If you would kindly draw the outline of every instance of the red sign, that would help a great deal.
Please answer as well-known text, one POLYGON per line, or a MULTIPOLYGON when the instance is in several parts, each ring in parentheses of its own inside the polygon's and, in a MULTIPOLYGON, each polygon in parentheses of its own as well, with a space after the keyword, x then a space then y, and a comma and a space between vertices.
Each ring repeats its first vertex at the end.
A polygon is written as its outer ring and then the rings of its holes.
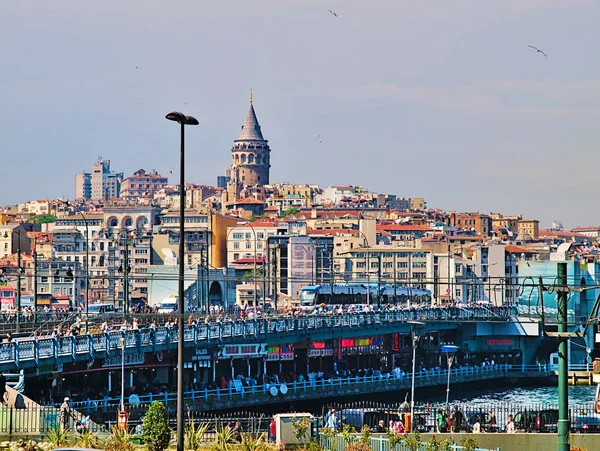
POLYGON ((373 344, 373 339, 371 338, 359 338, 355 339, 342 339, 341 343, 341 347, 351 347, 358 346, 356 347, 363 346, 368 346, 373 344))
POLYGON ((512 339, 506 339, 502 340, 487 340, 487 345, 512 345, 513 343, 512 339))
POLYGON ((312 348, 315 349, 326 349, 326 345, 325 342, 312 342, 312 348))
POLYGON ((393 351, 399 351, 399 335, 398 333, 394 333, 393 336, 393 351))

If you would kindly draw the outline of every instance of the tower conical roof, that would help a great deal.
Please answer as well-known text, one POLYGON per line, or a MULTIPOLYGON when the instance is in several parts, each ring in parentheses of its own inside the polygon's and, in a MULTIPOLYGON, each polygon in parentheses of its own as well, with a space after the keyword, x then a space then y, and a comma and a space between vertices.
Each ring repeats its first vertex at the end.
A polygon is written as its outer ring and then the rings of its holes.
POLYGON ((254 140, 264 140, 259 123, 258 122, 252 101, 252 90, 250 93, 250 103, 248 111, 243 125, 241 133, 237 141, 254 140))

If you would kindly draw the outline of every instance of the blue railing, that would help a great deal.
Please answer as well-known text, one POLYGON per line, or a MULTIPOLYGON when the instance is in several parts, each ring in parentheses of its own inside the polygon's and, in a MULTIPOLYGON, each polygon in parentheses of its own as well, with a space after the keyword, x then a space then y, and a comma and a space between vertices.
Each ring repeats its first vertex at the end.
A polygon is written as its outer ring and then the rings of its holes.
MULTIPOLYGON (((217 389, 192 390, 184 393, 184 400, 189 403, 213 403, 235 401, 240 405, 253 403, 253 398, 260 398, 260 402, 269 399, 280 402, 286 398, 300 397, 307 398, 307 394, 319 397, 326 396, 328 391, 342 394, 346 391, 355 392, 357 388, 363 387, 365 392, 374 391, 393 390, 410 386, 412 379, 411 373, 402 373, 397 375, 390 373, 373 376, 338 377, 328 379, 295 381, 290 383, 274 383, 246 386, 239 390, 231 384, 228 389, 217 389), (270 392, 273 387, 277 388, 274 395, 270 392)), ((484 367, 476 366, 453 368, 450 374, 451 380, 465 382, 504 377, 510 372, 521 372, 521 366, 499 365, 489 365, 484 367)), ((118 408, 121 397, 105 397, 101 399, 72 402, 72 406, 79 411, 87 413, 112 410, 118 408)), ((432 369, 415 373, 415 386, 428 386, 447 383, 448 369, 432 369)), ((158 394, 139 395, 139 404, 130 405, 126 398, 126 404, 127 408, 142 406, 149 404, 153 401, 161 401, 167 405, 177 403, 177 393, 169 393, 165 392, 158 394)))
MULTIPOLYGON (((234 342, 239 339, 257 342, 267 340, 271 337, 280 340, 283 335, 324 332, 332 329, 345 330, 379 328, 387 326, 391 328, 410 321, 443 322, 488 321, 508 318, 514 311, 509 308, 497 308, 493 310, 476 307, 467 308, 429 308, 371 313, 298 317, 279 317, 239 321, 214 321, 202 324, 185 326, 185 346, 201 347, 216 342, 234 342)), ((154 352, 176 348, 178 343, 177 328, 159 327, 55 338, 28 338, 0 344, 0 364, 4 369, 36 366, 40 364, 59 363, 98 358, 121 351, 121 339, 126 338, 125 348, 128 353, 154 352)))

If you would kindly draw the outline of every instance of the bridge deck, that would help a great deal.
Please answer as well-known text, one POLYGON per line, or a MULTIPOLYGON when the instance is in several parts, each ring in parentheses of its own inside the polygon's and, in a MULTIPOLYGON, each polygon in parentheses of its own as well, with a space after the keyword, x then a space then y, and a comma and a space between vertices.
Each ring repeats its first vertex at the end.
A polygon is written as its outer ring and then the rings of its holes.
MULTIPOLYGON (((212 344, 249 343, 264 343, 273 344, 343 337, 400 332, 408 333, 411 329, 410 321, 423 321, 425 330, 452 329, 465 322, 508 321, 511 309, 503 308, 497 313, 484 308, 451 308, 447 309, 429 309, 330 316, 317 316, 294 318, 268 318, 255 320, 215 322, 199 325, 185 326, 184 343, 186 347, 203 348, 212 344)), ((176 349, 178 344, 177 330, 173 328, 160 327, 56 338, 23 339, 0 344, 0 371, 79 361, 88 361, 121 353, 121 340, 125 338, 125 352, 130 354, 162 351, 176 349)))

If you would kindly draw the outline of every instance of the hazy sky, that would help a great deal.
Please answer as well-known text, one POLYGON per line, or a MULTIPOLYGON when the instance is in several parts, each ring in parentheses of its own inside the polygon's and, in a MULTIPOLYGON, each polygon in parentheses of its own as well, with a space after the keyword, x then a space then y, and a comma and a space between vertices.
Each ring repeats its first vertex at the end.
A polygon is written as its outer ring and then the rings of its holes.
POLYGON ((255 108, 265 136, 272 148, 271 181, 321 184, 360 184, 371 190, 409 197, 425 197, 429 206, 463 211, 500 212, 538 218, 545 227, 555 218, 568 226, 600 224, 596 207, 600 104, 600 3, 593 0, 176 0, 110 0, 91 2, 79 0, 19 0, 0 4, 0 205, 33 199, 74 195, 74 173, 89 169, 99 155, 111 160, 113 168, 128 175, 139 168, 173 171, 171 182, 175 183, 178 172, 178 127, 163 118, 172 109, 196 116, 201 124, 187 133, 187 181, 212 185, 230 163, 230 150, 246 114, 249 88, 253 88, 255 108), (534 52, 527 44, 542 48, 549 57, 534 52))

